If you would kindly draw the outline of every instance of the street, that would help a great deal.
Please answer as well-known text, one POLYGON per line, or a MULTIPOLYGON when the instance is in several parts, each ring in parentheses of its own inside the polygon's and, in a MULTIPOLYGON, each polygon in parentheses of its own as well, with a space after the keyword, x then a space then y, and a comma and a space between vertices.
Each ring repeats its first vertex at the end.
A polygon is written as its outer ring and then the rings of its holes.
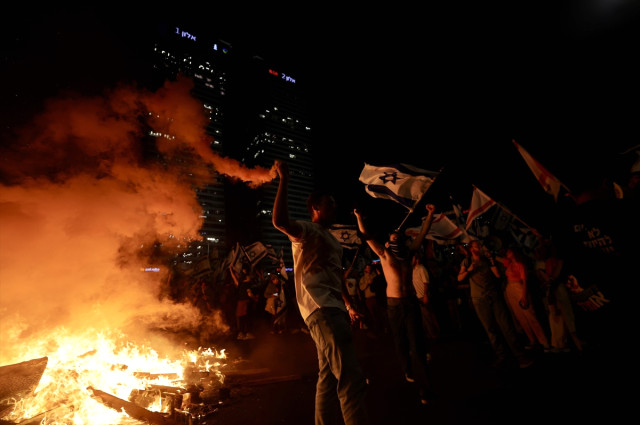
MULTIPOLYGON (((492 354, 481 334, 460 334, 443 338, 432 345, 430 366, 437 398, 427 406, 421 405, 410 383, 405 381, 398 364, 390 337, 374 338, 371 331, 354 329, 354 337, 361 362, 369 381, 368 405, 372 425, 393 424, 481 425, 510 424, 551 424, 606 421, 615 424, 625 416, 614 404, 621 388, 616 377, 607 375, 598 352, 538 353, 534 364, 528 368, 497 371, 491 370, 492 354)), ((245 425, 254 422, 263 425, 313 425, 314 400, 317 363, 315 347, 310 336, 305 332, 270 334, 267 329, 252 340, 226 342, 230 369, 245 370, 246 374, 230 373, 225 383, 230 396, 211 417, 214 423, 222 425, 245 425)))

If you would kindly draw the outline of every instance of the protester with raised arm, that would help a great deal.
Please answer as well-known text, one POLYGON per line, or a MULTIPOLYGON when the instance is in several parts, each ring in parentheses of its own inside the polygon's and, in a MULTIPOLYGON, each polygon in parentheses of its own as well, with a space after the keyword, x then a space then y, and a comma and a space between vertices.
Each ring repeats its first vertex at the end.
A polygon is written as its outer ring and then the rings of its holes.
POLYGON ((434 397, 429 367, 427 360, 427 348, 421 313, 412 278, 413 271, 411 261, 412 254, 420 248, 429 230, 433 219, 434 205, 428 204, 426 208, 428 214, 423 223, 419 233, 408 246, 404 237, 399 228, 393 231, 386 242, 377 241, 372 238, 366 227, 362 212, 356 209, 354 213, 357 219, 359 229, 371 249, 379 258, 387 284, 387 311, 390 327, 396 346, 399 361, 408 382, 416 382, 421 403, 425 405, 434 397))
POLYGON ((293 268, 296 297, 300 312, 316 345, 319 365, 315 404, 315 421, 316 425, 338 423, 335 413, 338 403, 345 425, 369 424, 365 401, 367 389, 366 379, 356 354, 351 327, 351 321, 357 320, 360 316, 353 307, 345 286, 344 272, 342 268, 342 246, 328 229, 334 221, 337 206, 333 196, 325 191, 314 191, 308 196, 307 205, 312 221, 291 220, 289 216, 288 201, 289 168, 286 162, 276 161, 274 166, 280 179, 273 209, 273 226, 288 237, 292 244, 293 268))

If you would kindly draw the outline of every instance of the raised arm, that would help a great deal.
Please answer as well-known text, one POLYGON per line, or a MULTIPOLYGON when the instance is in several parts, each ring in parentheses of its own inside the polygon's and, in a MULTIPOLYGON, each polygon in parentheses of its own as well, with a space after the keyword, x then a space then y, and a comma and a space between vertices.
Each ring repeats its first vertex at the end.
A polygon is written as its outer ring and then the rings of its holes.
POLYGON ((275 228, 288 236, 295 238, 300 237, 302 229, 295 220, 290 220, 288 208, 288 186, 290 174, 288 165, 285 161, 276 160, 274 166, 279 177, 279 184, 274 203, 272 214, 272 222, 275 228))
POLYGON ((373 252, 379 257, 383 257, 385 254, 384 244, 374 240, 368 235, 361 213, 358 209, 354 209, 354 214, 357 220, 359 230, 365 240, 373 252))
POLYGON ((423 222, 419 234, 415 237, 410 246, 410 251, 415 251, 419 249, 423 242, 431 226, 433 219, 433 214, 435 210, 435 206, 432 204, 427 204, 426 206, 427 212, 427 216, 423 222))
POLYGON ((229 268, 230 274, 233 280, 235 285, 238 287, 239 285, 239 280, 237 276, 233 267, 233 265, 229 265, 229 268))

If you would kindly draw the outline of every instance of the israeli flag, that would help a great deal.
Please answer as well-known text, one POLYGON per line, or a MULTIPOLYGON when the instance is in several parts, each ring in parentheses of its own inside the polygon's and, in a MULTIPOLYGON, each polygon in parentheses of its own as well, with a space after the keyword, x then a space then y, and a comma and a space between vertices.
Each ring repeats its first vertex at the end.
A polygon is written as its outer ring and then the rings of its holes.
POLYGON ((356 227, 354 225, 334 224, 329 229, 333 235, 340 243, 344 248, 351 249, 355 249, 359 247, 362 243, 358 235, 356 227))
POLYGON ((406 164, 395 164, 384 166, 373 166, 366 163, 362 171, 359 180, 364 183, 366 192, 373 197, 391 199, 412 210, 432 184, 435 178, 440 173, 422 169, 406 164))

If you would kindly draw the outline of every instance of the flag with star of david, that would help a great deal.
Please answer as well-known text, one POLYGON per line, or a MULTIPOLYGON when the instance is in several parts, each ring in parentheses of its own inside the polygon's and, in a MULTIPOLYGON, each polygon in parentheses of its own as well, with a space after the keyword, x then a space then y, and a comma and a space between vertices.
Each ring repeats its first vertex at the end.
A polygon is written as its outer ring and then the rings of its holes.
POLYGON ((362 244, 361 240, 358 235, 357 231, 356 226, 352 225, 334 224, 329 229, 332 234, 340 243, 344 248, 349 249, 356 249, 362 244))
POLYGON ((380 198, 391 199, 407 208, 411 210, 429 188, 439 173, 422 169, 406 164, 393 164, 385 166, 374 166, 366 163, 358 180, 365 184, 365 191, 373 197, 380 198))
POLYGON ((242 248, 244 255, 243 261, 247 261, 251 267, 253 267, 264 258, 268 255, 269 252, 266 247, 262 242, 257 241, 249 245, 242 248))

